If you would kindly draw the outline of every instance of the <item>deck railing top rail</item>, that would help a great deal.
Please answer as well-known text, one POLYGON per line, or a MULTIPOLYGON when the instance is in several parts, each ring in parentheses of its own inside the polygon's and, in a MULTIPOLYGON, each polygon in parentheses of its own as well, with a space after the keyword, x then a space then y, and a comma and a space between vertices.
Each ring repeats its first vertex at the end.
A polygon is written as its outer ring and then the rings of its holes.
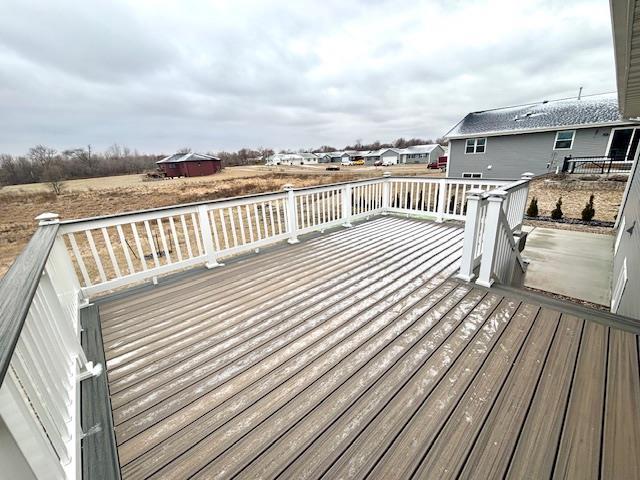
POLYGON ((12 267, 0 281, 0 386, 5 376, 37 289, 49 255, 55 241, 59 226, 55 223, 39 227, 25 248, 15 261, 12 267))

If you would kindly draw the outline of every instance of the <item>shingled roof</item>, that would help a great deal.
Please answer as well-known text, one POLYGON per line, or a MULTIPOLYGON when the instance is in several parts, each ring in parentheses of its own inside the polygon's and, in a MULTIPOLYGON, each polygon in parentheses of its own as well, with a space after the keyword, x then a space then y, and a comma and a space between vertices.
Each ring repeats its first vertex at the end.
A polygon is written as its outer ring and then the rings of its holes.
POLYGON ((219 158, 214 156, 192 152, 188 153, 177 153, 166 157, 156 162, 156 164, 165 163, 176 163, 194 161, 221 160, 219 158))
POLYGON ((446 134, 446 138, 456 138, 481 135, 495 135, 525 133, 531 131, 553 130, 564 127, 586 127, 592 125, 615 124, 624 122, 619 113, 616 94, 612 93, 567 99, 555 100, 470 113, 446 134))

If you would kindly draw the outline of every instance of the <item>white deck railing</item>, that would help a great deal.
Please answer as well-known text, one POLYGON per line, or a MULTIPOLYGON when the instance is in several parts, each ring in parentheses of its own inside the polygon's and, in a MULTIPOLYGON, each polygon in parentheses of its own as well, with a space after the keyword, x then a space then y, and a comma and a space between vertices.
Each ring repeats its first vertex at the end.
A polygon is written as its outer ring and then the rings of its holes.
POLYGON ((526 267, 521 257, 516 238, 521 233, 531 174, 525 173, 522 179, 491 191, 472 190, 468 191, 463 254, 458 278, 471 282, 476 277, 475 270, 479 265, 479 273, 475 283, 489 288, 495 281, 509 285, 513 279, 514 267, 518 267, 523 273, 526 267))
POLYGON ((93 295, 199 265, 211 268, 221 265, 225 258, 286 240, 296 244, 299 235, 343 225, 377 214, 399 213, 438 220, 467 220, 460 276, 472 280, 474 268, 480 266, 478 283, 489 286, 494 279, 508 281, 510 263, 521 261, 512 236, 521 226, 528 185, 527 179, 518 182, 476 179, 393 177, 386 174, 381 178, 306 188, 284 187, 285 191, 162 208, 118 215, 60 222, 55 214, 43 214, 37 232, 0 284, 0 417, 35 478, 76 478, 80 471, 79 381, 101 372, 88 361, 80 344, 79 308, 93 295))
POLYGON ((480 189, 484 192, 507 185, 508 181, 473 179, 444 179, 386 176, 382 178, 298 189, 287 185, 284 192, 263 194, 61 223, 61 235, 69 252, 83 294, 92 295, 197 265, 218 266, 225 258, 285 240, 295 244, 299 235, 343 225, 349 226, 352 221, 387 212, 425 216, 441 221, 448 219, 464 220, 466 209, 466 193, 473 189, 480 189))

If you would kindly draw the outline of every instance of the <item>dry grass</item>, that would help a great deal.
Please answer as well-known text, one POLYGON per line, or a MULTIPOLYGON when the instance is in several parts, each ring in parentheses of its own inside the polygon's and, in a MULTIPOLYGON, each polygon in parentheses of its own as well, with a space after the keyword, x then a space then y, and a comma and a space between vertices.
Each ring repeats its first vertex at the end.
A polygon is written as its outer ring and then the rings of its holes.
POLYGON ((594 194, 595 220, 608 221, 615 221, 625 188, 625 182, 601 180, 589 181, 568 178, 560 179, 551 178, 539 178, 532 181, 529 193, 529 201, 535 196, 538 200, 539 216, 549 216, 559 197, 562 197, 562 208, 565 218, 581 219, 581 213, 591 194, 594 194))
POLYGON ((16 191, 0 192, 0 277, 4 274, 15 258, 25 246, 36 227, 35 217, 44 212, 56 212, 64 219, 80 218, 119 213, 172 205, 257 193, 282 190, 282 186, 289 183, 299 187, 346 181, 359 177, 349 173, 337 175, 309 175, 267 174, 256 177, 228 179, 190 181, 187 186, 182 182, 173 182, 169 181, 142 183, 136 186, 78 191, 70 191, 58 196, 45 191, 16 191))

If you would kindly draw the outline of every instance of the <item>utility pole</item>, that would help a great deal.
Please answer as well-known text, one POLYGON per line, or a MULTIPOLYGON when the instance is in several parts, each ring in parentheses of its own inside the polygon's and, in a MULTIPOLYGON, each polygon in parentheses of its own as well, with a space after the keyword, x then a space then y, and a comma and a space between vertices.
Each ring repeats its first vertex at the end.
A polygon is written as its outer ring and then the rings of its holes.
POLYGON ((583 90, 583 86, 580 86, 579 89, 578 100, 582 99, 581 98, 582 90, 583 90))

